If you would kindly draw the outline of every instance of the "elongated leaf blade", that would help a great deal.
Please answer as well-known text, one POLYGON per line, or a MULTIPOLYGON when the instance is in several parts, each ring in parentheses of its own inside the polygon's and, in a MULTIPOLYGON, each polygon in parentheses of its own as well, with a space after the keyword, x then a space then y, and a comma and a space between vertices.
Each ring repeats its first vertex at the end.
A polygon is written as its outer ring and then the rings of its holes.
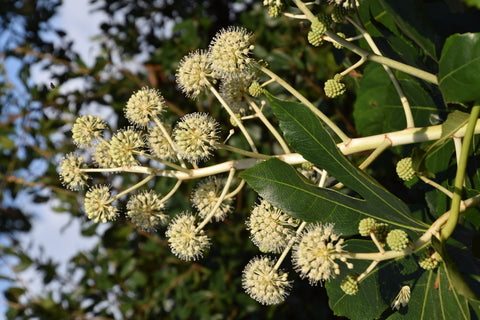
POLYGON ((385 189, 369 176, 357 168, 341 153, 332 137, 317 116, 304 105, 296 102, 284 101, 278 99, 267 93, 270 104, 280 122, 280 126, 286 138, 295 149, 307 160, 324 169, 347 187, 357 192, 366 200, 371 208, 376 211, 376 215, 379 219, 388 221, 399 226, 420 230, 425 229, 426 225, 412 217, 406 204, 385 189))

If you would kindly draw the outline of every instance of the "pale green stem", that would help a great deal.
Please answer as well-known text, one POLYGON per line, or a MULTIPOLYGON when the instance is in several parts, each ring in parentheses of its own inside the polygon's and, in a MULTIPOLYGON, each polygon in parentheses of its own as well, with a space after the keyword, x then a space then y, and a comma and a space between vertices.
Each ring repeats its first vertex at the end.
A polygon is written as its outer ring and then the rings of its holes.
POLYGON ((358 276, 356 280, 359 282, 365 277, 378 265, 379 261, 375 260, 371 262, 371 263, 363 273, 358 276))
POLYGON ((107 204, 111 203, 114 201, 118 199, 124 195, 129 193, 134 190, 137 189, 145 184, 151 180, 156 176, 155 174, 151 174, 134 185, 126 189, 110 199, 105 203, 107 204))
MULTIPOLYGON (((307 224, 307 222, 303 221, 299 226, 296 231, 295 235, 290 239, 286 247, 277 261, 272 271, 273 272, 277 270, 281 265, 281 264, 295 243, 300 235, 303 231, 307 224)), ((328 175, 327 171, 323 170, 323 173, 320 180, 320 187, 323 187, 326 181, 327 175, 328 175)))
POLYGON ((182 182, 181 180, 178 180, 174 186, 160 201, 160 203, 166 202, 166 201, 174 195, 180 186, 182 182))
MULTIPOLYGON (((460 158, 462 147, 462 139, 458 137, 453 137, 453 139, 455 150, 456 160, 458 164, 460 160, 460 158)), ((465 180, 464 182, 464 187, 465 185, 465 180)))
POLYGON ((384 253, 385 251, 385 250, 381 244, 378 240, 374 232, 370 232, 370 236, 372 240, 376 246, 380 253, 384 253))
POLYGON ((282 86, 320 118, 326 125, 332 129, 343 142, 348 142, 350 139, 339 127, 317 108, 307 99, 299 92, 289 84, 280 77, 270 70, 258 64, 254 65, 260 70, 266 74, 271 78, 276 80, 276 82, 282 86))
MULTIPOLYGON (((414 120, 410 105, 406 96, 396 77, 388 66, 382 65, 385 70, 390 78, 392 83, 398 94, 403 107, 406 119, 406 124, 407 128, 411 128, 415 127, 414 120)), ((367 42, 370 47, 375 54, 382 56, 381 52, 375 43, 373 39, 361 23, 357 13, 358 24, 352 19, 348 17, 347 18, 348 21, 357 28, 367 42)))
POLYGON ((453 198, 453 193, 441 185, 426 177, 422 175, 418 174, 416 176, 426 183, 434 187, 445 194, 446 195, 450 198, 453 198))
POLYGON ((134 151, 132 152, 138 155, 161 163, 176 170, 182 171, 188 173, 190 172, 190 169, 183 167, 169 161, 153 156, 142 151, 134 151))
POLYGON ((446 241, 453 232, 458 222, 458 219, 461 201, 463 186, 469 153, 469 151, 473 138, 476 123, 480 113, 480 105, 472 107, 465 135, 463 139, 462 148, 460 156, 460 159, 457 164, 457 170, 454 185, 454 192, 452 200, 449 219, 448 220, 441 232, 441 240, 446 241))
POLYGON ((238 186, 231 192, 225 196, 225 199, 228 199, 233 197, 237 195, 243 188, 245 184, 245 180, 241 179, 241 180, 238 186))
POLYGON ((228 113, 229 114, 231 118, 239 128, 242 133, 250 146, 253 152, 259 153, 255 145, 253 140, 241 121, 239 120, 235 114, 216 89, 212 86, 210 82, 205 78, 204 80, 206 83, 210 91, 214 94, 217 99, 228 113))
POLYGON ((261 159, 270 159, 272 156, 262 154, 257 152, 253 152, 245 150, 228 145, 221 143, 216 143, 215 145, 217 148, 227 150, 235 153, 244 155, 249 157, 261 159))
MULTIPOLYGON (((167 131, 164 125, 160 120, 158 117, 155 117, 153 118, 155 123, 160 129, 162 133, 167 140, 167 141, 172 149, 177 152, 178 152, 178 148, 174 142, 171 138, 170 134, 167 131)), ((177 153, 176 156, 180 163, 182 167, 187 167, 183 159, 177 153)))
POLYGON ((367 61, 366 57, 364 57, 362 56, 359 61, 358 61, 354 64, 346 69, 339 74, 343 76, 344 76, 351 72, 353 70, 354 70, 360 66, 366 61, 367 61))
POLYGON ((276 139, 282 148, 285 154, 286 153, 290 153, 289 147, 288 146, 281 135, 279 133, 273 126, 263 113, 258 107, 255 102, 251 99, 247 97, 249 103, 253 110, 255 111, 256 115, 263 123, 276 139))
MULTIPOLYGON (((355 53, 360 56, 365 56, 368 60, 382 64, 401 71, 419 78, 434 84, 438 84, 438 80, 436 75, 430 73, 422 70, 400 62, 381 56, 375 54, 367 51, 340 37, 331 31, 327 30, 325 34, 333 40, 349 50, 355 53)), ((315 16, 305 5, 301 0, 293 0, 296 5, 306 16, 308 20, 313 21, 315 16)))
POLYGON ((204 219, 201 224, 199 224, 195 230, 195 234, 196 233, 203 229, 203 227, 207 224, 208 224, 212 217, 213 217, 225 198, 227 194, 229 188, 233 180, 234 175, 236 171, 234 168, 231 168, 226 182, 224 187, 220 195, 217 200, 215 205, 212 209, 210 213, 204 219))

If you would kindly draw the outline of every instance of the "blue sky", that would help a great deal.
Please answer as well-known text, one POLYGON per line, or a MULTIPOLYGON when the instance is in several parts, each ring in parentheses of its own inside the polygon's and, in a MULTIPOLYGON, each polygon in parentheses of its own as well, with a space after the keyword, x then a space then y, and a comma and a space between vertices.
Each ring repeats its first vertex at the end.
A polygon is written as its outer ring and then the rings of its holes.
MULTIPOLYGON (((95 243, 95 239, 81 237, 78 222, 74 221, 69 224, 70 215, 54 213, 49 207, 55 203, 49 203, 41 205, 30 203, 22 196, 17 204, 26 212, 34 215, 31 232, 24 236, 22 240, 26 248, 29 243, 33 244, 31 252, 38 255, 41 246, 45 257, 51 257, 55 262, 63 263, 80 250, 89 248, 95 243)), ((68 37, 74 40, 74 49, 81 54, 82 59, 88 64, 92 62, 99 49, 91 39, 99 33, 99 23, 102 18, 99 13, 92 14, 89 10, 88 0, 64 0, 60 11, 54 19, 55 24, 67 32, 68 37)), ((22 276, 23 281, 33 293, 42 291, 41 282, 34 269, 28 270, 22 276)), ((37 83, 50 83, 48 76, 33 69, 32 74, 32 82, 37 83)), ((4 318, 6 304, 2 293, 0 299, 0 320, 4 318)), ((12 61, 6 65, 7 73, 15 74, 14 68, 18 66, 12 61)), ((82 85, 77 82, 69 85, 73 86, 82 85)))

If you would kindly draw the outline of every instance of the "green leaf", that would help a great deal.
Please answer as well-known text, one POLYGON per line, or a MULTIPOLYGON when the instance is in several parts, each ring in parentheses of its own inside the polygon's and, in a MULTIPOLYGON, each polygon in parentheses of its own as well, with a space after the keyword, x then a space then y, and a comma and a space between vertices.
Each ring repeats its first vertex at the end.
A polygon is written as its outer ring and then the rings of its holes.
POLYGON ((319 188, 309 183, 294 168, 278 159, 274 158, 269 160, 262 162, 247 170, 241 173, 241 177, 263 198, 293 216, 308 222, 335 222, 335 227, 336 231, 346 234, 353 234, 358 233, 358 221, 366 216, 372 216, 370 209, 364 200, 353 198, 333 190, 324 188, 319 188))
POLYGON ((480 33, 467 33, 463 34, 456 34, 448 37, 443 47, 439 64, 439 72, 438 74, 439 86, 446 102, 464 103, 471 102, 480 102, 480 91, 478 90, 480 83, 480 33))
MULTIPOLYGON (((427 320, 434 319, 469 319, 469 311, 468 300, 451 289, 447 273, 443 264, 434 270, 427 271, 419 268, 416 259, 412 255, 399 260, 391 260, 382 262, 359 283, 360 291, 354 296, 347 295, 339 288, 343 277, 350 273, 362 273, 368 265, 367 261, 354 261, 354 270, 341 269, 341 276, 325 284, 328 293, 330 306, 334 311, 336 315, 344 316, 353 320, 374 319, 379 318, 392 320, 397 319, 427 320), (411 294, 408 304, 397 311, 391 309, 391 304, 404 285, 410 286, 411 294)), ((370 241, 351 240, 346 242, 345 250, 352 252, 376 252, 370 241)))
POLYGON ((343 155, 329 133, 316 115, 301 103, 278 100, 267 92, 266 96, 275 114, 280 122, 280 126, 286 138, 290 143, 305 159, 326 170, 331 175, 346 186, 360 194, 367 201, 367 205, 377 218, 402 227, 419 230, 425 229, 425 224, 412 217, 406 204, 385 189, 372 178, 356 167, 343 155))
MULTIPOLYGON (((359 82, 359 88, 353 114, 357 131, 362 136, 367 136, 405 129, 406 123, 404 111, 400 100, 388 76, 383 67, 377 64, 369 64, 366 68, 362 77, 359 82)), ((409 101, 416 126, 426 126, 431 125, 431 118, 439 113, 438 108, 430 96, 422 87, 417 80, 410 77, 403 76, 399 81, 406 96, 409 101)))
POLYGON ((463 0, 464 4, 465 2, 468 6, 477 7, 475 8, 480 9, 480 0, 463 0))

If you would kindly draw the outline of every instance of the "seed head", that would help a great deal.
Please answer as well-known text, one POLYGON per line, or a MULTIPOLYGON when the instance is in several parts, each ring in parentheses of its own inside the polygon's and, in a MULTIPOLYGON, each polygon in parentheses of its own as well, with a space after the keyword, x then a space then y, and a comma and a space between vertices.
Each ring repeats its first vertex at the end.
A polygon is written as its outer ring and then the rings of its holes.
POLYGON ((205 235, 204 230, 196 231, 196 223, 195 218, 190 212, 184 212, 173 219, 166 232, 166 236, 173 254, 174 254, 179 258, 186 261, 196 260, 202 257, 204 252, 210 245, 209 238, 205 235))
POLYGON ((88 179, 88 175, 80 170, 87 167, 82 157, 78 156, 74 153, 70 153, 64 157, 61 161, 59 165, 60 170, 59 174, 63 184, 69 189, 74 190, 78 190, 82 188, 86 183, 88 179))
MULTIPOLYGON (((207 216, 218 202, 219 197, 223 190, 223 185, 220 180, 213 176, 211 176, 199 182, 192 194, 191 199, 193 206, 197 209, 199 216, 203 218, 207 216)), ((213 216, 216 221, 221 221, 225 219, 226 215, 233 210, 232 201, 233 203, 233 198, 227 198, 222 201, 222 203, 213 216)))
POLYGON ((129 99, 126 105, 125 112, 126 117, 131 123, 140 127, 146 127, 152 118, 158 116, 165 110, 166 106, 164 99, 158 90, 149 88, 142 88, 142 89, 133 94, 129 99))
POLYGON ((248 111, 249 107, 248 97, 250 96, 249 89, 250 85, 254 79, 253 75, 245 72, 241 72, 230 77, 223 79, 220 85, 220 93, 222 97, 225 101, 230 107, 234 113, 244 114, 248 111))
POLYGON ((112 221, 116 218, 117 214, 117 208, 110 204, 109 200, 111 195, 109 187, 102 185, 92 186, 85 196, 84 203, 85 211, 89 219, 93 219, 95 223, 101 222, 105 223, 108 221, 112 221))
POLYGON ((126 206, 127 210, 126 214, 134 224, 144 231, 152 231, 156 230, 158 226, 167 224, 168 216, 164 214, 165 204, 160 198, 153 190, 149 190, 133 195, 129 200, 126 206))
POLYGON ((101 136, 103 131, 107 128, 106 124, 100 117, 96 117, 92 115, 88 115, 86 116, 82 116, 76 119, 73 125, 72 130, 72 136, 74 143, 78 146, 83 147, 87 147, 92 145, 95 139, 101 136))
POLYGON ((240 27, 231 27, 233 26, 220 30, 214 37, 209 46, 209 57, 212 63, 212 67, 215 71, 217 73, 223 77, 228 77, 244 70, 246 65, 250 63, 251 59, 248 57, 254 47, 252 44, 252 34, 245 29, 240 27))
POLYGON ((276 262, 267 257, 255 257, 248 263, 243 272, 242 277, 242 285, 246 292, 254 299, 264 305, 271 305, 283 302, 288 295, 292 282, 287 280, 288 274, 281 270, 274 270, 275 263, 276 262))
POLYGON ((257 245, 262 252, 269 252, 278 253, 282 252, 285 247, 295 234, 295 229, 299 224, 299 220, 286 214, 281 210, 272 205, 265 200, 261 200, 261 202, 254 207, 249 218, 246 222, 247 228, 250 230, 252 242, 257 245))
POLYGON ((293 263, 296 270, 302 278, 308 278, 311 285, 315 285, 319 282, 334 278, 340 273, 340 266, 334 261, 338 259, 345 263, 349 269, 353 268, 352 263, 347 263, 345 258, 342 256, 344 240, 337 235, 333 233, 333 224, 321 225, 323 224, 315 224, 307 226, 298 243, 294 246, 292 256, 293 263))
POLYGON ((176 80, 181 90, 190 98, 194 99, 208 86, 208 77, 216 78, 216 76, 212 69, 211 62, 208 57, 207 53, 202 50, 197 50, 192 52, 181 60, 179 67, 176 74, 176 80))
POLYGON ((210 157, 212 151, 216 149, 216 144, 219 138, 217 127, 218 127, 218 123, 212 118, 205 113, 192 113, 186 115, 180 119, 173 131, 174 142, 179 149, 181 157, 191 162, 196 162, 210 157))

